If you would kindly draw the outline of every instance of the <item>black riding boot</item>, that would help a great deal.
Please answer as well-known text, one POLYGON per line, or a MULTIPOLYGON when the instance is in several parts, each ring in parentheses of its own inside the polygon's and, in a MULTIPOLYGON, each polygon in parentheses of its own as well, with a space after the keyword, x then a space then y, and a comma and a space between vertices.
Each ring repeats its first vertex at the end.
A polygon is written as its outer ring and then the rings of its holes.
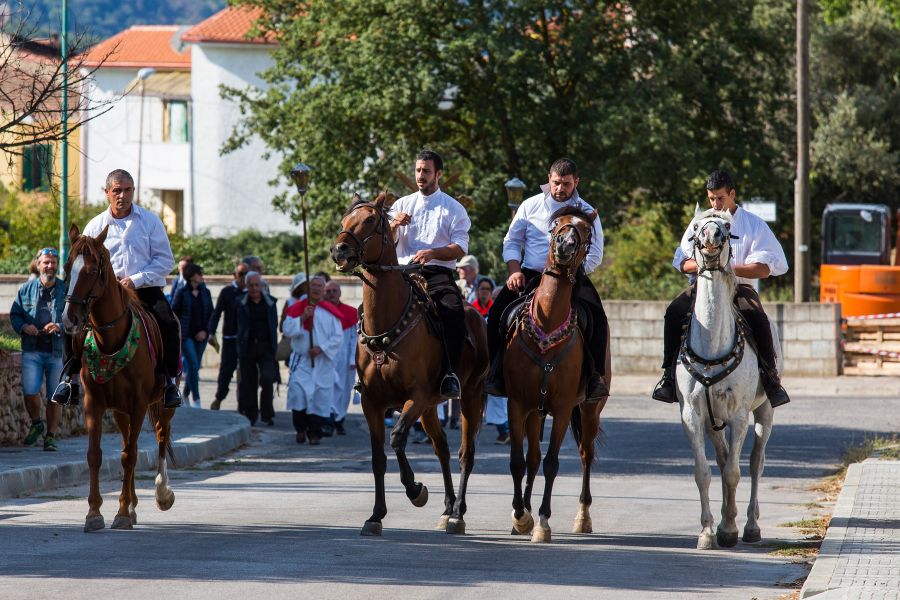
POLYGON ((674 374, 674 367, 670 366, 665 369, 662 379, 658 382, 652 394, 653 399, 668 403, 673 403, 678 402, 676 391, 676 384, 674 374))
POLYGON ((503 351, 499 351, 495 356, 491 363, 488 375, 485 384, 484 390, 487 394, 499 397, 504 397, 506 396, 503 366, 503 351))
POLYGON ((610 393, 609 388, 603 380, 603 375, 595 371, 592 375, 589 381, 586 392, 586 402, 590 403, 594 403, 605 397, 608 397, 610 393))
POLYGON ((770 403, 773 408, 789 403, 790 399, 787 393, 781 384, 780 379, 775 369, 764 367, 760 369, 760 374, 763 386, 770 403))
POLYGON ((163 402, 164 408, 179 408, 182 404, 182 397, 175 378, 166 376, 165 378, 163 402))

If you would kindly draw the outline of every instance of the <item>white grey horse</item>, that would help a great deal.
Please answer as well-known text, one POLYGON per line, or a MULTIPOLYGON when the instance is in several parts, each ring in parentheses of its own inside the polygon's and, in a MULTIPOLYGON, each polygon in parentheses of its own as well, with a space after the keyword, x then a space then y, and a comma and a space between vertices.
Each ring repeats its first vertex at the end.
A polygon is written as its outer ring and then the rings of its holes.
MULTIPOLYGON (((736 279, 731 267, 731 214, 710 209, 702 213, 698 207, 693 222, 693 257, 699 265, 695 300, 688 329, 683 341, 676 370, 677 387, 683 427, 691 443, 695 461, 695 480, 699 490, 702 508, 698 549, 735 546, 738 538, 736 492, 740 477, 740 454, 749 424, 749 412, 754 414, 754 444, 750 461, 752 486, 743 538, 745 542, 760 542, 758 491, 765 460, 765 447, 772 430, 773 410, 767 399, 760 380, 757 355, 737 325, 738 314, 734 306, 736 279), (722 520, 713 535, 714 520, 709 501, 710 468, 705 451, 704 431, 710 437, 716 452, 716 458, 722 477, 722 520), (727 441, 723 431, 727 424, 730 435, 727 441)), ((781 373, 783 362, 776 332, 773 326, 772 333, 777 355, 777 369, 781 373)))

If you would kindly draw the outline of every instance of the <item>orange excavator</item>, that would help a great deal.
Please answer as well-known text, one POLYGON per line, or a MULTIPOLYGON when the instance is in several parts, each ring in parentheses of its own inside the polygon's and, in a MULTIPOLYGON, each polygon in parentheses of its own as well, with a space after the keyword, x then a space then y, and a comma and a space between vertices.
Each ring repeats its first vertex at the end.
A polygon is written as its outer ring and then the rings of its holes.
MULTIPOLYGON (((892 313, 900 313, 900 259, 900 232, 899 230, 893 258, 891 251, 891 226, 890 211, 887 206, 875 204, 829 204, 823 212, 822 225, 822 263, 820 271, 820 302, 840 302, 842 317, 892 313)), ((900 210, 896 218, 900 223, 900 210)))

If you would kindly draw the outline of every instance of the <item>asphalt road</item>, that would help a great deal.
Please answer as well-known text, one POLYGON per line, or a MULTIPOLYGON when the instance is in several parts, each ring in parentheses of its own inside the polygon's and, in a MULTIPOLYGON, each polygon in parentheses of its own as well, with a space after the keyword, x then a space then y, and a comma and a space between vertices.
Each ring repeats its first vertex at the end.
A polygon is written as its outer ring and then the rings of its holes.
MULTIPOLYGON (((432 493, 427 507, 415 508, 406 500, 390 450, 387 480, 388 512, 382 539, 360 538, 359 530, 374 504, 368 437, 361 416, 351 415, 347 436, 325 439, 319 448, 295 444, 287 414, 278 414, 275 428, 255 429, 252 444, 219 460, 188 469, 170 471, 177 500, 171 512, 158 512, 152 500, 152 473, 143 473, 139 482, 139 525, 132 531, 81 532, 86 504, 86 485, 0 502, 0 598, 208 598, 212 599, 365 597, 374 598, 776 598, 790 591, 786 586, 805 575, 808 565, 770 554, 773 545, 805 538, 798 530, 778 525, 822 512, 807 505, 821 496, 809 487, 832 469, 848 445, 874 433, 900 430, 900 398, 795 397, 791 404, 778 410, 760 495, 763 543, 726 550, 696 551, 700 513, 690 452, 675 407, 636 397, 613 397, 604 412, 603 445, 592 482, 594 535, 568 534, 578 505, 580 466, 571 437, 565 444, 554 495, 553 544, 534 544, 509 534, 512 485, 508 472, 508 446, 495 446, 492 427, 483 430, 468 497, 467 534, 458 538, 433 529, 443 508, 439 467, 428 446, 410 446, 413 468, 432 493)), ((116 512, 118 483, 103 483, 107 525, 116 512)), ((739 493, 739 528, 743 525, 749 491, 746 463, 739 493)), ((717 519, 721 494, 715 467, 711 497, 717 519)), ((451 446, 458 449, 459 431, 451 431, 451 446)))

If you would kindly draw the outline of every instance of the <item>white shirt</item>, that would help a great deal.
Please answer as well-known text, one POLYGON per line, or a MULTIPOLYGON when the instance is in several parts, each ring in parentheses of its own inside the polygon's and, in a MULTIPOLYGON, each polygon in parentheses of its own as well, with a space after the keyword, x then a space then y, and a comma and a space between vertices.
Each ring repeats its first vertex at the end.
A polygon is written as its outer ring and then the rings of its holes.
POLYGON ((158 216, 140 206, 133 204, 129 215, 121 219, 116 218, 107 210, 93 218, 85 227, 82 234, 92 237, 97 237, 105 226, 110 225, 104 245, 109 251, 113 269, 117 278, 130 277, 136 288, 153 287, 165 287, 166 277, 172 270, 175 263, 165 228, 158 216))
MULTIPOLYGON (((542 192, 523 201, 513 218, 503 243, 503 259, 506 263, 512 260, 521 261, 522 267, 538 271, 544 271, 549 253, 551 216, 558 210, 567 206, 575 206, 587 212, 597 212, 587 202, 580 198, 577 191, 566 201, 560 202, 553 199, 549 192, 549 184, 545 184, 541 186, 542 192)), ((592 273, 602 262, 604 243, 602 227, 598 216, 594 221, 591 244, 584 263, 585 273, 592 273)))
MULTIPOLYGON (((398 213, 406 213, 410 215, 410 223, 395 230, 397 241, 396 249, 399 264, 407 264, 418 251, 446 247, 452 244, 458 245, 464 253, 468 253, 469 231, 471 222, 465 208, 456 200, 438 188, 433 194, 426 196, 419 192, 398 199, 391 207, 389 214, 393 219, 398 213)), ((456 269, 456 260, 444 261, 432 260, 426 264, 456 269)))
POLYGON ((287 317, 283 324, 283 334, 291 339, 290 375, 286 405, 287 409, 300 411, 305 409, 310 413, 326 418, 330 415, 333 402, 337 367, 335 362, 339 357, 344 340, 341 321, 325 309, 319 308, 314 311, 312 330, 314 345, 321 349, 322 353, 315 357, 315 363, 313 367, 309 354, 309 332, 304 328, 300 317, 287 317))
MULTIPOLYGON (((788 264, 783 249, 765 221, 758 216, 745 210, 738 206, 732 217, 731 234, 739 238, 731 240, 732 253, 731 258, 731 265, 764 264, 769 267, 770 277, 782 275, 788 271, 788 264)), ((690 224, 682 237, 680 245, 674 253, 673 266, 680 271, 683 260, 693 257, 693 242, 688 239, 694 234, 690 224)), ((737 281, 758 287, 758 280, 740 277, 736 277, 737 281)), ((696 274, 686 274, 692 282, 696 279, 696 274)))

